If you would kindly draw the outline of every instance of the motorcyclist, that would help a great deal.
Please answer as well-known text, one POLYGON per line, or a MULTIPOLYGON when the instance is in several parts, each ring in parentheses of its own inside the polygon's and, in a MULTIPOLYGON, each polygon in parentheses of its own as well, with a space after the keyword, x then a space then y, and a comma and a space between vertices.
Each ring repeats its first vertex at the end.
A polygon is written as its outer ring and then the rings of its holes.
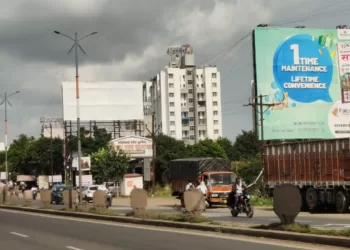
POLYGON ((238 197, 243 194, 244 191, 247 187, 242 183, 241 178, 237 177, 235 182, 232 186, 231 198, 233 202, 232 203, 232 207, 236 207, 238 203, 238 197))

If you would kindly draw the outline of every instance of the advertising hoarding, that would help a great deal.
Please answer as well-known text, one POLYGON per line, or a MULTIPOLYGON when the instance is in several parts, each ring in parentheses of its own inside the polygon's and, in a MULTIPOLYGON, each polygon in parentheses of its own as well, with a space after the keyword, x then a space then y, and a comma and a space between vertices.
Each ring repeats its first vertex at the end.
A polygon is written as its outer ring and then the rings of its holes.
POLYGON ((126 154, 133 158, 143 158, 152 157, 153 151, 152 144, 152 140, 148 138, 136 136, 125 136, 127 137, 123 137, 116 139, 115 139, 110 142, 112 146, 115 150, 121 150, 126 154))
MULTIPOLYGON (((283 139, 325 139, 350 137, 350 29, 308 29, 264 27, 254 29, 254 37, 257 95, 264 95, 263 104, 275 104, 268 109, 264 106, 264 140, 283 139)), ((261 132, 259 128, 259 137, 261 140, 261 132)), ((261 117, 258 112, 257 119, 261 117)))
MULTIPOLYGON (((144 116, 143 113, 143 82, 139 81, 129 82, 80 82, 80 115, 81 121, 115 121, 138 120, 142 120, 144 116)), ((75 82, 62 82, 63 106, 63 115, 64 121, 74 121, 77 119, 76 100, 76 93, 75 82)))
MULTIPOLYGON (((81 170, 84 171, 90 171, 91 169, 91 160, 90 156, 85 156, 87 157, 81 157, 81 170)), ((74 156, 73 159, 72 163, 72 167, 77 169, 78 171, 79 169, 78 160, 78 156, 74 156)))
MULTIPOLYGON (((82 186, 86 186, 93 185, 93 180, 92 175, 82 175, 82 186)), ((79 175, 76 175, 75 180, 76 178, 76 185, 78 188, 80 184, 79 179, 79 175)))

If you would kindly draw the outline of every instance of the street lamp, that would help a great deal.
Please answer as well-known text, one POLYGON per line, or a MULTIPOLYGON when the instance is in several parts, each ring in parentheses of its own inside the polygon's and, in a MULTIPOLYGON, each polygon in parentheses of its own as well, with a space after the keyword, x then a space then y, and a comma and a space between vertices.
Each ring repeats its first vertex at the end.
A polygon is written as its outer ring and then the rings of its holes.
POLYGON ((79 84, 78 63, 78 47, 85 55, 86 53, 85 52, 79 43, 81 40, 89 36, 97 34, 97 32, 94 32, 90 34, 86 35, 79 39, 78 38, 78 33, 75 33, 75 35, 74 39, 71 37, 58 31, 54 31, 55 34, 61 35, 73 41, 74 43, 70 50, 69 49, 68 54, 72 52, 73 48, 75 49, 75 56, 76 76, 76 90, 77 120, 77 131, 78 151, 78 156, 79 176, 79 189, 80 193, 79 198, 79 202, 81 205, 82 201, 82 194, 81 196, 82 188, 82 181, 81 162, 81 148, 80 127, 80 110, 79 89, 79 84))
POLYGON ((12 105, 10 101, 7 99, 14 95, 19 93, 21 91, 17 91, 9 95, 5 91, 4 95, 0 95, 3 99, 4 98, 0 105, 4 104, 5 106, 5 119, 4 123, 5 137, 5 158, 6 176, 6 185, 8 185, 9 174, 8 171, 8 165, 7 156, 8 150, 7 133, 7 128, 8 124, 7 119, 7 104, 9 104, 12 108, 12 105))

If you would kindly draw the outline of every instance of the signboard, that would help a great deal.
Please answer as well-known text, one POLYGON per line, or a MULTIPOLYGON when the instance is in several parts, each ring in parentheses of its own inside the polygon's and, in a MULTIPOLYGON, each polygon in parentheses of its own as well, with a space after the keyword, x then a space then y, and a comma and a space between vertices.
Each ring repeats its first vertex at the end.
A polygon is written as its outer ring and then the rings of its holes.
MULTIPOLYGON (((90 171, 91 167, 91 160, 90 156, 85 156, 87 157, 81 157, 81 168, 82 166, 81 170, 84 171, 90 171)), ((78 170, 79 170, 78 165, 78 158, 76 155, 73 159, 72 163, 72 167, 77 169, 78 170)))
MULTIPOLYGON (((82 175, 82 186, 86 186, 93 185, 93 182, 92 175, 82 175)), ((79 175, 76 175, 76 186, 79 186, 80 184, 79 179, 79 175)))
POLYGON ((139 158, 152 157, 153 152, 152 145, 152 140, 148 138, 136 136, 128 136, 124 137, 113 140, 110 142, 112 146, 115 150, 121 150, 126 154, 127 154, 131 157, 135 158, 139 158))
POLYGON ((17 182, 31 182, 36 181, 36 176, 32 175, 17 175, 17 182))
POLYGON ((184 45, 172 46, 167 49, 167 54, 171 56, 175 55, 180 56, 182 56, 186 54, 193 54, 193 49, 190 44, 186 44, 184 45))
POLYGON ((6 172, 0 172, 0 180, 6 180, 6 172))
MULTIPOLYGON (((254 35, 257 95, 264 95, 263 104, 272 104, 270 108, 264 107, 264 139, 268 140, 275 139, 323 139, 342 138, 350 136, 350 55, 350 29, 308 29, 286 28, 266 28, 259 27, 254 30, 254 35)), ((259 137, 261 140, 261 132, 259 128, 259 137)), ((261 117, 257 112, 257 120, 261 117)))

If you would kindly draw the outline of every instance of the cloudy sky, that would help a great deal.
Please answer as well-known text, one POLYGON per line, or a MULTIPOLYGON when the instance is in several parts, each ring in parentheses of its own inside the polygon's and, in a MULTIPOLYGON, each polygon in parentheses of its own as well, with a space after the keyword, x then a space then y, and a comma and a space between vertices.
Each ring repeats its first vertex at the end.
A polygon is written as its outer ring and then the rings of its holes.
MULTIPOLYGON (((243 129, 247 130, 252 128, 251 109, 241 106, 248 102, 252 72, 251 37, 246 35, 258 24, 265 23, 288 27, 303 25, 314 28, 332 28, 339 24, 347 24, 350 8, 350 1, 341 0, 194 0, 32 0, 0 0, 1 5, 0 16, 1 21, 0 32, 0 75, 1 93, 22 91, 10 99, 14 107, 9 107, 8 117, 9 123, 9 141, 21 133, 38 136, 40 132, 40 117, 59 117, 62 113, 61 91, 60 85, 63 80, 74 80, 75 72, 73 62, 73 55, 66 55, 72 43, 67 39, 53 34, 53 30, 58 30, 73 36, 75 31, 82 35, 98 31, 97 35, 81 42, 88 55, 82 57, 80 73, 82 80, 94 81, 133 80, 148 80, 163 68, 169 60, 165 50, 169 45, 189 43, 193 46, 197 63, 216 64, 221 72, 223 109, 224 135, 232 140, 243 129)), ((5 114, 2 105, 0 116, 5 114)), ((4 129, 1 122, 0 129, 4 129)), ((4 135, 0 135, 1 142, 4 135)))

